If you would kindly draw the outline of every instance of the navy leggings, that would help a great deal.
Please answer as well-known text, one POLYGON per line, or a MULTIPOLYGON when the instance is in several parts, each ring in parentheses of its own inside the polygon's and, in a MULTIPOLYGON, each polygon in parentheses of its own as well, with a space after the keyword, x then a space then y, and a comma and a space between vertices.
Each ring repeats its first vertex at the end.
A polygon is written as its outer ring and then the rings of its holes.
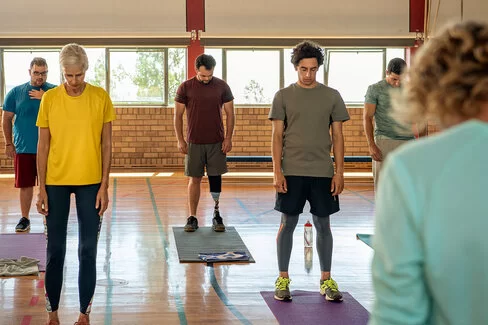
POLYGON ((96 283, 96 267, 97 245, 102 219, 98 214, 99 210, 95 208, 97 194, 101 184, 72 186, 63 186, 45 185, 48 197, 48 214, 46 218, 47 244, 47 262, 45 276, 46 308, 49 313, 58 310, 63 280, 63 272, 66 250, 67 228, 70 206, 70 195, 74 193, 76 200, 76 204, 78 224, 78 237, 79 243, 78 248, 79 270, 78 280, 80 313, 89 314, 96 283))

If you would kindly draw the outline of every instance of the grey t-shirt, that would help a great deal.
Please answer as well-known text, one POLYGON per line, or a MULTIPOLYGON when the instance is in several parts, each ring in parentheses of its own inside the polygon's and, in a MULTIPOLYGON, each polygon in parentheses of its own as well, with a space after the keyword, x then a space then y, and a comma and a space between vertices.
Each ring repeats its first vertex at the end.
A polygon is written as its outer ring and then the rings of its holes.
POLYGON ((390 116, 392 109, 390 99, 390 93, 394 88, 384 79, 376 83, 369 86, 365 96, 365 103, 375 104, 376 108, 374 116, 375 123, 374 136, 385 136, 392 139, 399 140, 410 140, 414 138, 412 131, 402 126, 398 123, 390 116))
POLYGON ((332 161, 330 156, 331 146, 330 125, 332 121, 346 121, 350 119, 343 100, 338 91, 319 83, 315 88, 302 88, 295 83, 278 91, 275 95, 269 115, 269 119, 283 120, 285 125, 283 143, 282 168, 284 176, 298 176, 331 177, 335 174, 332 161))

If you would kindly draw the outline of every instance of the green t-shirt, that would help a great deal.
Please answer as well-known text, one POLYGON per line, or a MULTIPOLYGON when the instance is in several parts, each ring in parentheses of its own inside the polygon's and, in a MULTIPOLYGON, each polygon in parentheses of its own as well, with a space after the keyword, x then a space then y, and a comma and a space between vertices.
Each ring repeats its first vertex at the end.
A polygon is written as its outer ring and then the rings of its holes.
POLYGON ((390 116, 392 109, 390 101, 390 93, 394 88, 385 81, 387 80, 380 80, 382 81, 369 86, 365 96, 365 103, 373 104, 376 105, 376 110, 374 116, 375 123, 374 136, 385 136, 392 139, 399 140, 410 140, 414 138, 412 131, 399 124, 390 116))
POLYGON ((269 115, 269 119, 283 120, 285 125, 283 144, 282 163, 283 175, 290 176, 332 177, 335 173, 330 155, 331 148, 330 125, 332 121, 346 121, 350 119, 345 105, 338 91, 319 83, 315 88, 302 88, 295 83, 278 91, 275 95, 269 115))

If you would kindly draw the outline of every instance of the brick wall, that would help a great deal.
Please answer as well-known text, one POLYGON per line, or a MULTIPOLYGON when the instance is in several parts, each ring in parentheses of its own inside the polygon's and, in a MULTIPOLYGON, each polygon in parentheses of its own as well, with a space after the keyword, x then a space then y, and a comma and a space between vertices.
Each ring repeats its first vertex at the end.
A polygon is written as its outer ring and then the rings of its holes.
MULTIPOLYGON (((120 168, 180 169, 183 165, 183 156, 177 150, 176 138, 174 134, 173 123, 173 108, 125 107, 116 109, 117 119, 113 125, 113 168, 120 168)), ((269 108, 236 107, 236 123, 232 155, 271 155, 271 124, 267 118, 269 108)), ((345 123, 343 130, 345 138, 345 156, 368 155, 367 141, 364 135, 362 123, 362 108, 348 108, 351 120, 345 123)), ((229 167, 248 168, 269 168, 270 164, 265 163, 259 164, 233 163, 229 167)), ((12 161, 6 158, 3 149, 0 155, 0 170, 11 170, 12 161)), ((369 168, 369 164, 348 164, 347 168, 369 168)), ((3 136, 0 141, 0 148, 4 148, 3 136)))

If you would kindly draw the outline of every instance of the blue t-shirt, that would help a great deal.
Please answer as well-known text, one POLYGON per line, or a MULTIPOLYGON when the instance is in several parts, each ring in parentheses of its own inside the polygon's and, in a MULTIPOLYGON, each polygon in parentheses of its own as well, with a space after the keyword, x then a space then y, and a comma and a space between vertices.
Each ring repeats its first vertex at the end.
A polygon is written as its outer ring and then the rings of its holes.
POLYGON ((40 104, 40 99, 31 99, 29 95, 29 90, 41 90, 46 91, 56 86, 47 82, 41 87, 34 87, 29 82, 15 87, 6 95, 3 110, 14 113, 15 115, 13 129, 13 137, 16 153, 28 153, 33 154, 37 153, 38 133, 36 122, 40 104))

